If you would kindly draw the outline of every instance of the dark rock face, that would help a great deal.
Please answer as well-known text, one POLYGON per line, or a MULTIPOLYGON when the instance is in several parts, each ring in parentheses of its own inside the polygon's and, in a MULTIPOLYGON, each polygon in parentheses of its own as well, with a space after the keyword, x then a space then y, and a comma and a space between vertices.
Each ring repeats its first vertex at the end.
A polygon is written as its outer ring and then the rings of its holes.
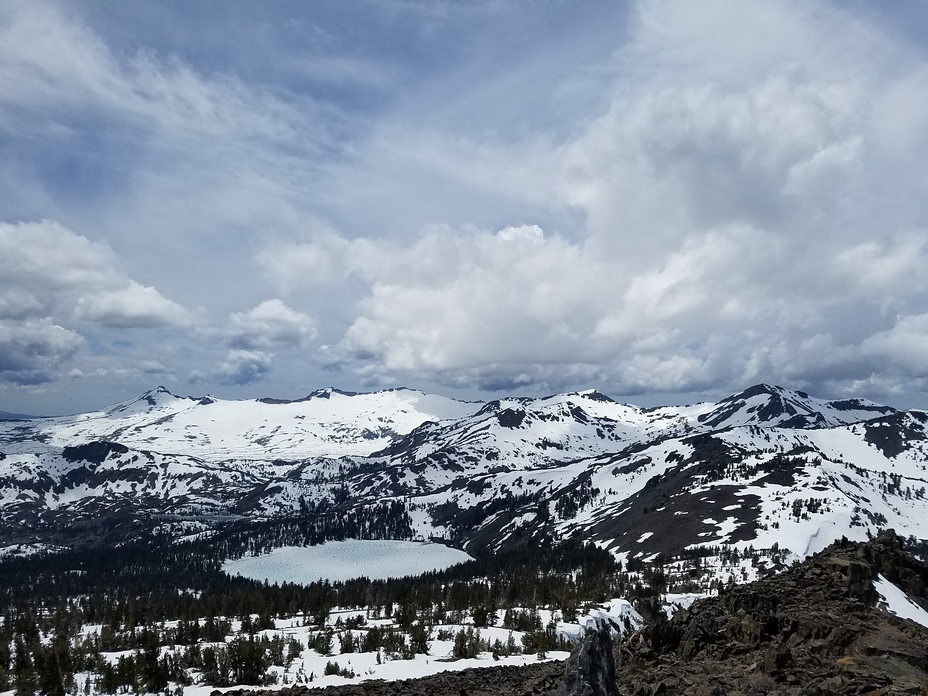
POLYGON ((621 667, 618 679, 620 694, 642 696, 681 694, 707 696, 714 694, 811 694, 918 693, 928 682, 928 628, 894 617, 876 608, 877 595, 872 582, 878 573, 903 587, 915 598, 928 603, 928 567, 902 551, 901 542, 896 536, 882 536, 866 544, 839 542, 797 567, 771 579, 727 589, 721 595, 698 602, 667 621, 648 626, 617 646, 621 667))
POLYGON ((82 445, 70 446, 64 448, 62 452, 62 458, 69 462, 74 463, 80 461, 84 461, 96 464, 100 464, 111 454, 124 454, 128 452, 128 448, 116 442, 93 441, 82 445))
POLYGON ((572 653, 566 664, 565 676, 560 686, 549 696, 617 696, 615 677, 615 667, 612 642, 608 627, 603 629, 587 637, 572 653))
POLYGON ((521 409, 515 409, 507 408, 497 413, 497 418, 500 425, 507 428, 518 428, 526 417, 525 411, 521 409))

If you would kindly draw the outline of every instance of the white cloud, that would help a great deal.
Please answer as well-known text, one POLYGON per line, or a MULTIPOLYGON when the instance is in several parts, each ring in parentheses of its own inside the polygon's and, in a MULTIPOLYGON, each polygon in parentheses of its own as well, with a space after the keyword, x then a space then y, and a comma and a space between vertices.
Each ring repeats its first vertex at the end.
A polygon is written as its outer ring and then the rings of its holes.
POLYGON ((255 260, 266 276, 284 293, 289 294, 296 288, 311 286, 317 287, 342 278, 351 271, 352 260, 356 258, 363 240, 357 240, 352 243, 340 236, 331 225, 324 223, 311 224, 304 235, 312 241, 277 241, 262 248, 256 255, 255 260))
POLYGON ((117 290, 85 295, 77 300, 77 315, 82 319, 117 328, 150 328, 190 324, 191 316, 187 310, 178 304, 165 298, 154 288, 142 286, 134 281, 129 280, 127 287, 117 290))
MULTIPOLYGON (((373 384, 413 378, 433 379, 460 387, 557 389, 579 384, 606 384, 625 391, 703 389, 721 380, 736 382, 750 376, 766 378, 775 367, 792 379, 788 361, 803 333, 792 325, 802 316, 793 303, 802 301, 802 288, 783 294, 783 280, 766 272, 782 263, 783 242, 770 233, 740 225, 682 239, 678 248, 633 271, 622 271, 629 260, 601 254, 589 245, 546 234, 535 225, 504 229, 494 234, 433 227, 407 246, 378 240, 323 240, 329 266, 362 278, 371 288, 340 344, 327 351, 327 357, 354 366, 360 376, 373 384)), ((278 254, 290 277, 307 277, 302 260, 319 256, 310 242, 301 244, 308 254, 278 254)))
POLYGON ((244 385, 264 379, 271 369, 273 355, 262 351, 236 350, 231 350, 223 361, 218 364, 209 376, 223 385, 244 385))
POLYGON ((54 316, 58 321, 85 321, 105 326, 127 328, 145 328, 184 325, 193 322, 193 316, 182 306, 164 297, 154 288, 141 285, 127 276, 111 248, 105 242, 94 242, 54 222, 42 222, 10 224, 0 222, 0 279, 4 288, 0 293, 0 316, 17 318, 54 316))
POLYGON ((69 292, 87 287, 93 290, 110 285, 118 274, 116 257, 105 242, 94 242, 52 221, 42 221, 16 224, 0 223, 0 271, 7 287, 13 287, 36 296, 47 293, 41 300, 46 305, 50 296, 60 292, 69 292))
MULTIPOLYGON (((581 249, 558 237, 546 238, 538 227, 507 228, 494 235, 476 232, 459 234, 441 227, 425 233, 408 248, 380 245, 379 252, 351 257, 356 269, 371 285, 371 292, 361 305, 362 314, 347 331, 343 345, 349 354, 380 356, 387 368, 401 370, 472 368, 487 363, 517 364, 528 354, 544 362, 565 361, 579 347, 577 338, 588 334, 597 292, 609 294, 608 268, 588 263, 581 249)), ((595 347, 587 345, 581 352, 588 354, 595 347)))
POLYGON ((922 292, 928 288, 928 234, 924 231, 911 231, 882 237, 860 243, 841 251, 836 258, 836 269, 846 274, 852 282, 883 297, 922 292))
POLYGON ((263 302, 246 313, 233 313, 225 330, 226 340, 234 346, 242 348, 260 348, 265 349, 275 346, 304 347, 316 338, 318 333, 312 318, 289 307, 279 299, 273 299, 263 302))
POLYGON ((232 76, 208 81, 180 60, 160 60, 152 52, 140 52, 128 59, 113 53, 103 41, 79 22, 70 21, 52 6, 14 6, 3 7, 0 29, 0 122, 9 128, 44 127, 51 134, 62 131, 59 119, 69 110, 111 118, 135 120, 136 125, 162 129, 173 137, 219 136, 223 137, 289 139, 293 134, 288 122, 295 121, 295 112, 280 100, 264 99, 232 76), (25 124, 17 107, 28 107, 30 113, 37 107, 44 107, 43 120, 37 123, 25 124))
MULTIPOLYGON (((258 81, 245 82, 230 69, 196 66, 182 54, 133 43, 128 47, 106 39, 106 22, 91 27, 80 20, 81 11, 32 4, 0 7, 0 130, 5 134, 0 190, 13 192, 0 207, 0 218, 15 219, 45 217, 66 222, 68 228, 93 239, 108 239, 125 263, 149 272, 145 285, 161 289, 165 274, 186 295, 170 298, 182 305, 222 305, 233 268, 244 302, 256 302, 260 292, 251 292, 250 237, 293 233, 312 213, 307 191, 318 186, 324 166, 340 156, 346 113, 335 106, 324 107, 313 94, 258 81)), ((125 302, 106 287, 102 296, 84 300, 82 318, 114 325, 150 326, 191 322, 177 307, 154 301, 151 288, 135 289, 125 302)), ((321 58, 311 66, 320 72, 328 61, 321 58)))
POLYGON ((190 325, 196 319, 188 310, 161 295, 156 289, 144 286, 128 277, 109 245, 77 234, 53 221, 14 224, 0 223, 0 380, 25 385, 31 385, 54 381, 65 363, 80 358, 81 365, 73 367, 74 375, 121 378, 128 374, 141 374, 137 368, 123 363, 136 362, 136 357, 104 356, 110 351, 84 351, 88 344, 83 335, 107 329, 158 328, 190 325))
MULTIPOLYGON (((465 387, 564 386, 593 378, 619 391, 735 389, 748 380, 772 380, 839 391, 852 382, 863 385, 877 372, 918 374, 928 326, 905 317, 925 312, 924 235, 924 213, 911 203, 924 198, 922 167, 928 153, 928 92, 906 88, 927 74, 923 58, 886 43, 886 36, 835 8, 713 2, 699 8, 660 2, 641 4, 630 44, 616 58, 629 68, 619 74, 611 104, 560 146, 540 139, 534 146, 501 144, 480 163, 459 154, 460 139, 424 135, 424 153, 449 169, 463 163, 461 178, 504 187, 510 194, 584 211, 586 225, 578 235, 502 231, 494 235, 461 228, 427 228, 410 242, 335 237, 294 245, 292 254, 277 253, 278 267, 293 285, 313 267, 362 279, 369 289, 340 345, 345 360, 373 383, 415 375, 465 387), (900 126, 893 105, 912 99, 900 126), (894 329, 885 330, 892 313, 901 313, 894 329)), ((399 138, 393 148, 417 146, 399 138)))
POLYGON ((862 351, 881 367, 880 371, 891 376, 920 377, 928 377, 928 312, 915 315, 899 316, 891 328, 868 337, 862 343, 862 351))

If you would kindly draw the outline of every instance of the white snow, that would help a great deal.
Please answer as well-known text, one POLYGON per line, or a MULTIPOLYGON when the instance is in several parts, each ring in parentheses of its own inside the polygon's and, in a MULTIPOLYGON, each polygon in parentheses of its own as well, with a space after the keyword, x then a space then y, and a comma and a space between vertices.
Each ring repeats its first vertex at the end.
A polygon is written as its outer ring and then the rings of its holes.
POLYGON ((703 593, 666 593, 663 598, 663 608, 666 615, 671 618, 676 611, 683 609, 688 609, 695 602, 710 595, 703 593))
MULTIPOLYGON (((394 680, 413 679, 450 671, 460 671, 465 669, 503 665, 519 665, 546 661, 565 660, 570 654, 566 652, 549 651, 546 659, 541 660, 535 654, 507 656, 495 661, 489 653, 483 653, 476 658, 453 660, 440 656, 445 647, 450 651, 450 642, 431 641, 435 655, 416 655, 410 660, 383 660, 381 664, 376 664, 376 653, 355 653, 348 655, 318 656, 311 650, 304 651, 302 661, 304 673, 312 673, 316 676, 312 682, 303 685, 310 688, 354 684, 374 679, 394 680), (322 676, 324 666, 329 661, 353 670, 356 674, 352 679, 334 675, 322 676)), ((217 688, 210 686, 184 686, 184 696, 206 696, 217 691, 222 692, 234 690, 242 687, 217 688)), ((276 691, 286 687, 282 684, 261 687, 261 690, 276 691)))
POLYGON ((889 581, 881 574, 873 584, 882 599, 881 606, 885 604, 885 608, 890 612, 901 618, 912 620, 928 628, 928 611, 916 604, 907 596, 905 592, 889 581))
MULTIPOLYGON (((118 438, 119 443, 139 449, 150 449, 155 441, 159 450, 166 453, 186 453, 208 460, 288 458, 292 460, 321 456, 368 455, 388 445, 397 434, 403 435, 427 421, 455 420, 472 414, 480 405, 410 390, 399 389, 371 393, 350 395, 324 389, 314 397, 292 402, 273 403, 256 400, 197 399, 180 397, 156 390, 133 401, 98 412, 29 422, 28 427, 51 445, 61 446, 98 439, 118 438)), ((0 424, 0 432, 11 427, 0 424)))
POLYGON ((25 543, 23 544, 16 544, 0 547, 0 559, 16 557, 25 557, 46 552, 53 552, 61 549, 52 545, 35 543, 25 543))
POLYGON ((355 578, 383 579, 419 575, 426 572, 443 569, 472 559, 467 553, 437 543, 387 540, 346 540, 305 547, 282 547, 263 555, 243 558, 225 562, 222 569, 230 574, 273 583, 293 582, 306 584, 320 580, 345 581, 355 578))
POLYGON ((623 635, 629 630, 635 630, 643 624, 644 620, 628 600, 621 598, 614 598, 580 616, 576 623, 559 622, 557 633, 573 641, 580 641, 588 630, 596 630, 604 626, 610 627, 613 632, 623 635))
MULTIPOLYGON (((95 497, 102 503, 153 495, 166 515, 161 531, 192 539, 202 530, 185 528, 176 521, 199 516, 225 517, 241 497, 265 483, 265 493, 248 514, 273 516, 292 513, 304 501, 332 500, 343 481, 356 500, 383 500, 394 495, 406 505, 415 536, 440 539, 450 533, 450 523, 436 524, 434 507, 452 503, 465 510, 508 496, 523 502, 533 495, 553 502, 584 476, 592 493, 577 500, 578 509, 551 510, 555 535, 565 537, 577 532, 596 538, 604 521, 623 513, 632 497, 657 476, 697 465, 691 434, 707 432, 739 455, 720 479, 695 477, 684 492, 711 506, 721 489, 727 493, 714 510, 699 513, 703 526, 690 548, 727 544, 738 550, 779 548, 776 565, 812 554, 842 535, 858 541, 880 528, 892 527, 903 534, 928 539, 924 492, 928 475, 928 441, 913 436, 903 451, 890 457, 867 439, 868 423, 838 425, 884 412, 868 402, 826 402, 770 386, 766 392, 803 413, 823 413, 822 428, 776 428, 759 413, 769 399, 763 394, 714 404, 646 409, 616 403, 591 392, 554 395, 540 399, 504 399, 492 408, 402 389, 354 396, 327 389, 295 402, 201 400, 176 397, 160 389, 105 411, 17 424, 0 424, 0 444, 7 456, 0 464, 0 511, 35 503, 53 509, 76 510, 95 497), (61 446, 110 438, 131 448, 94 464, 63 459, 61 446), (417 428, 422 427, 410 449, 366 460, 361 458, 417 428), (521 412, 519 424, 508 428, 499 421, 500 409, 521 412), (28 484, 45 475, 56 484, 38 495, 28 484), (67 477, 67 473, 85 467, 95 475, 67 477), (751 534, 740 533, 748 519, 756 515, 751 534), (792 464, 777 476, 780 456, 792 464), (715 417, 725 416, 721 431, 715 417)), ((522 527, 540 523, 538 509, 529 505, 496 513, 484 523, 499 526, 496 548, 522 527)), ((606 548, 646 542, 651 532, 637 529, 633 536, 594 539, 606 548)), ((742 563, 717 571, 750 580, 761 567, 742 563)), ((926 431, 920 417, 909 416, 915 434, 926 431)), ((673 516, 693 515, 677 506, 673 516)))

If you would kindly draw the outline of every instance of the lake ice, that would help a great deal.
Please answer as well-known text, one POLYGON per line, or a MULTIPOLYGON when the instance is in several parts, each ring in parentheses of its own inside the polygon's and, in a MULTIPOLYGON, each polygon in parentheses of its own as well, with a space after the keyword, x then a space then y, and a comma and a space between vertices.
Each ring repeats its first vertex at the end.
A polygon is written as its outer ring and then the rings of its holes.
POLYGON ((222 569, 229 574, 274 583, 290 582, 306 584, 323 579, 335 582, 364 576, 373 579, 397 578, 446 568, 472 559, 467 553, 437 543, 388 540, 346 540, 305 547, 281 547, 261 556, 249 556, 225 562, 222 569))

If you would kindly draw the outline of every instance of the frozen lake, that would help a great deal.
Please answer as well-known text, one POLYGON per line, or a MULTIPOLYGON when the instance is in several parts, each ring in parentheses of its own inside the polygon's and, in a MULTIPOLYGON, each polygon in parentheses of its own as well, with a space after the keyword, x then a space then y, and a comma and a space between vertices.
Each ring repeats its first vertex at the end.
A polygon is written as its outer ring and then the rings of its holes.
POLYGON ((316 546, 279 548, 260 556, 249 556, 223 563, 223 570, 230 574, 273 583, 289 582, 306 584, 323 579, 335 582, 364 576, 373 579, 397 578, 446 568, 472 559, 467 553, 437 543, 387 540, 346 540, 329 542, 316 546))

